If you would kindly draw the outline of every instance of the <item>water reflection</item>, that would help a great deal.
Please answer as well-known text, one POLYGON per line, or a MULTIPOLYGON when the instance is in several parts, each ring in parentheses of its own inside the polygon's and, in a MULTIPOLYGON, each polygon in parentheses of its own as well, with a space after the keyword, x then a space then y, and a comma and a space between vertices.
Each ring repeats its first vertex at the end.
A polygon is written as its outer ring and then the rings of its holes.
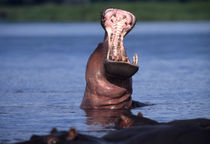
POLYGON ((130 110, 84 110, 86 113, 87 121, 86 119, 86 124, 89 125, 100 125, 106 128, 108 127, 115 128, 119 127, 120 124, 119 123, 122 115, 131 116, 132 114, 130 110))
POLYGON ((108 128, 111 129, 116 129, 127 128, 132 126, 141 125, 155 125, 159 124, 157 121, 144 117, 142 113, 140 112, 139 111, 137 115, 135 115, 129 110, 85 110, 87 118, 86 123, 88 125, 99 125, 106 129, 108 128))

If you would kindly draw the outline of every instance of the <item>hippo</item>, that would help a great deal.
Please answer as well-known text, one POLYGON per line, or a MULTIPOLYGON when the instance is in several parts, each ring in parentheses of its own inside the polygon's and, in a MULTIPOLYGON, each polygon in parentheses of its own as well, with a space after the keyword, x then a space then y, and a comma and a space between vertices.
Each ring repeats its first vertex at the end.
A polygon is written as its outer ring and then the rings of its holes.
POLYGON ((121 113, 119 118, 118 119, 116 126, 121 129, 122 128, 126 128, 138 126, 153 125, 163 125, 180 126, 187 126, 198 127, 206 129, 209 129, 210 127, 210 119, 204 118, 187 119, 179 120, 175 120, 167 122, 158 122, 156 121, 143 116, 144 115, 140 112, 136 115, 135 115, 131 113, 129 115, 121 113))
POLYGON ((27 141, 19 142, 15 144, 101 144, 105 142, 100 138, 99 138, 92 136, 84 134, 78 133, 76 129, 72 127, 72 128, 69 129, 69 131, 59 131, 55 128, 53 128, 50 132, 50 134, 44 135, 32 135, 30 139, 27 141))
POLYGON ((132 92, 132 76, 137 72, 139 68, 138 63, 138 58, 137 54, 134 54, 132 63, 128 58, 123 44, 123 39, 134 26, 136 22, 135 16, 131 13, 120 9, 108 8, 102 12, 101 19, 101 24, 105 31, 104 41, 98 45, 94 52, 90 55, 86 68, 86 72, 85 76, 86 82, 86 87, 84 95, 83 100, 80 107, 83 109, 128 109, 145 105, 145 104, 132 100, 131 96, 132 92))
POLYGON ((126 144, 209 144, 210 142, 210 136, 209 138, 210 133, 210 129, 206 128, 191 126, 170 125, 146 125, 142 126, 137 126, 123 129, 116 131, 111 132, 108 134, 102 137, 102 139, 106 141, 107 143, 126 144))
POLYGON ((210 128, 206 127, 207 128, 197 126, 189 125, 169 125, 165 124, 163 125, 159 125, 145 125, 137 126, 126 128, 119 130, 113 131, 101 137, 97 137, 85 134, 80 133, 74 128, 72 128, 68 131, 58 131, 55 127, 51 130, 50 134, 46 135, 34 135, 27 141, 15 143, 18 144, 131 144, 129 143, 136 144, 210 144, 210 128))

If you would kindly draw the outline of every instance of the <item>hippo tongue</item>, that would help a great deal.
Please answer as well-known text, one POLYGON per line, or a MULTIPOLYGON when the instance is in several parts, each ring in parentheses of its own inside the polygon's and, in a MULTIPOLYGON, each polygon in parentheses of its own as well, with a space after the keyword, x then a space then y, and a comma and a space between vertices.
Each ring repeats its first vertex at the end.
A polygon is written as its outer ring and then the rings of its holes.
POLYGON ((104 63, 106 72, 112 75, 125 78, 128 78, 135 74, 138 70, 138 58, 137 54, 134 55, 132 64, 131 65, 130 61, 127 56, 123 44, 123 39, 126 34, 134 27, 135 23, 135 17, 132 13, 122 10, 109 8, 111 9, 107 9, 103 12, 101 21, 102 25, 106 32, 107 36, 108 43, 108 47, 107 58, 106 58, 104 63))

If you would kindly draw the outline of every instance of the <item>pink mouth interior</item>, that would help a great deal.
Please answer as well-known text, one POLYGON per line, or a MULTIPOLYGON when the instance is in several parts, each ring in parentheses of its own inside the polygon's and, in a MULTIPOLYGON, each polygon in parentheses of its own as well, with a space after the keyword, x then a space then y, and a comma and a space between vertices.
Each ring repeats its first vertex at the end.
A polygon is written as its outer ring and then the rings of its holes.
POLYGON ((135 16, 131 13, 123 10, 110 8, 110 9, 105 10, 102 17, 102 25, 104 28, 106 32, 108 43, 108 48, 107 57, 105 60, 104 64, 106 72, 109 76, 113 76, 119 78, 129 78, 135 74, 138 70, 138 64, 137 66, 138 59, 137 55, 134 55, 134 59, 131 65, 130 61, 127 56, 126 53, 125 49, 123 45, 123 40, 126 34, 134 27, 135 23, 135 16))
POLYGON ((123 45, 123 39, 126 34, 132 29, 135 24, 135 16, 131 13, 123 10, 117 9, 113 9, 111 8, 104 11, 102 21, 103 26, 105 29, 107 34, 108 40, 108 49, 107 58, 108 60, 125 62, 130 63, 130 62, 126 54, 126 52, 123 45))

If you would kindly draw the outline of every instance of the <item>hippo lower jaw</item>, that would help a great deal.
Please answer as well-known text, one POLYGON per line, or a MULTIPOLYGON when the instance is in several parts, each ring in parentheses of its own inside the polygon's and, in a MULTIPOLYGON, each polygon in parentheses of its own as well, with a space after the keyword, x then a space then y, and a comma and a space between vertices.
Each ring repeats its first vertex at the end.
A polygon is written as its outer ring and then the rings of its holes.
POLYGON ((138 57, 136 53, 133 57, 133 62, 131 63, 126 54, 123 44, 123 39, 128 32, 134 27, 136 19, 134 15, 132 13, 122 10, 109 8, 111 9, 106 9, 102 14, 102 16, 101 23, 106 32, 106 39, 108 42, 108 50, 106 58, 104 62, 105 69, 107 74, 115 77, 124 78, 129 78, 137 72, 139 67, 138 66, 138 57))

